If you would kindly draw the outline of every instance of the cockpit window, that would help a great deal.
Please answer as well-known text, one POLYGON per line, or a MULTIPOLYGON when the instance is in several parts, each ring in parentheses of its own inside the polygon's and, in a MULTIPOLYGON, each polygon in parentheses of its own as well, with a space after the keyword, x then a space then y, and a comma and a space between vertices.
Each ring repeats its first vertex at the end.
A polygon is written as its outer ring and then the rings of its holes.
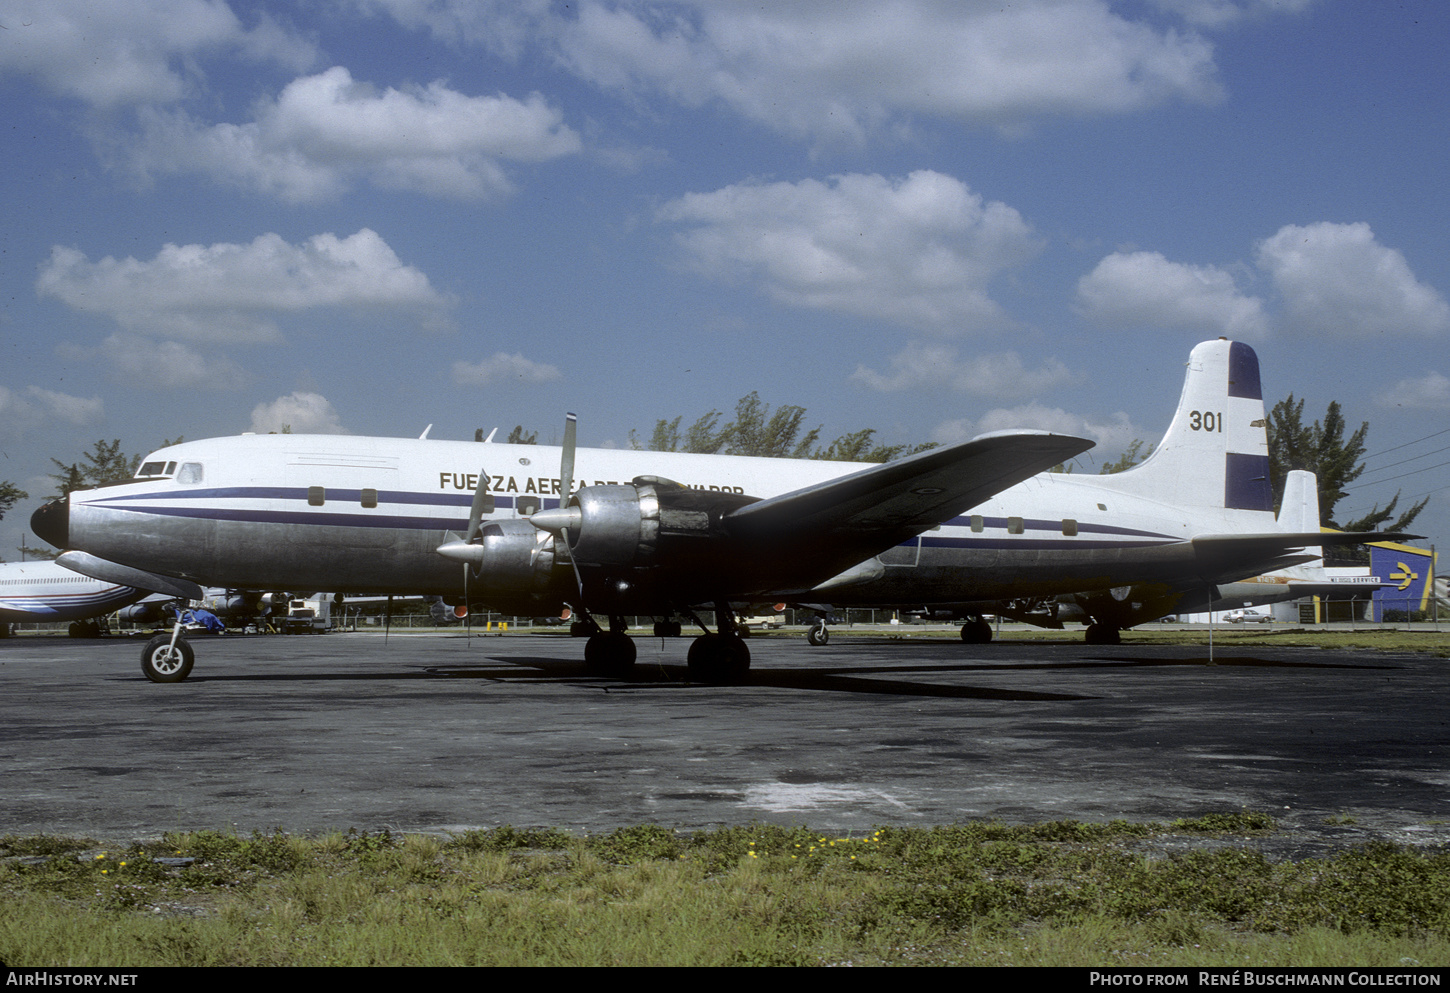
POLYGON ((195 484, 203 482, 203 465, 199 463, 182 463, 176 478, 178 483, 187 484, 195 484))
POLYGON ((175 462, 169 464, 161 461, 145 462, 135 475, 137 479, 164 476, 175 472, 175 462))

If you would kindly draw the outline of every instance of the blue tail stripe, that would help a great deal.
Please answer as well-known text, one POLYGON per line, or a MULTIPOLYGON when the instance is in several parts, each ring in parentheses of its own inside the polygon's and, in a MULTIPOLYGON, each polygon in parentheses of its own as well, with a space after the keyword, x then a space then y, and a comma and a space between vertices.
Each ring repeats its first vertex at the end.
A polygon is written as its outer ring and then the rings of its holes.
POLYGON ((1230 347, 1228 377, 1228 396, 1258 400, 1262 400, 1259 365, 1256 354, 1250 345, 1240 342, 1231 342, 1230 347))
POLYGON ((1227 453, 1224 502, 1225 508, 1259 511, 1272 511, 1271 490, 1269 480, 1269 458, 1265 455, 1227 453))

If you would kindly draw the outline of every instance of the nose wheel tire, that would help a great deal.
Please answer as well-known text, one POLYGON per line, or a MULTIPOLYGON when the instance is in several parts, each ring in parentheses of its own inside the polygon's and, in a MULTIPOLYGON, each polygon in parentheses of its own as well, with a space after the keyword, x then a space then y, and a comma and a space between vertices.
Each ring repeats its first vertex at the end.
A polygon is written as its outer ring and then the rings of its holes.
POLYGON ((148 680, 159 683, 177 683, 187 678, 194 664, 194 650, 185 639, 178 638, 173 647, 171 634, 163 634, 155 637, 148 642, 142 654, 141 663, 142 672, 148 680))

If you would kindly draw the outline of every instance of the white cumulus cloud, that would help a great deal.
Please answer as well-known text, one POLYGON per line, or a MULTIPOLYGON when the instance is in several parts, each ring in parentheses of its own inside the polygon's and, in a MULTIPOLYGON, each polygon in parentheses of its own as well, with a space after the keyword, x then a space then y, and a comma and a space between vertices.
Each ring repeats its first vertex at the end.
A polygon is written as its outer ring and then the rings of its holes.
POLYGON ((1121 15, 1103 0, 1022 0, 1009 4, 986 0, 907 0, 833 3, 730 0, 665 3, 609 3, 588 0, 574 5, 577 15, 540 22, 566 68, 597 85, 632 95, 660 95, 690 107, 715 103, 786 134, 814 139, 859 141, 881 128, 920 116, 1011 127, 1043 116, 1123 113, 1175 100, 1208 103, 1221 98, 1211 44, 1194 32, 1160 28, 1121 15))
POLYGON ((95 348, 67 344, 57 345, 57 353, 63 359, 75 361, 94 361, 102 363, 112 378, 132 388, 155 391, 240 388, 248 376, 236 363, 225 357, 206 353, 176 341, 156 341, 139 335, 113 334, 95 348))
MULTIPOLYGON (((1133 425, 1125 412, 1114 413, 1106 419, 1087 417, 1034 402, 1010 408, 996 408, 975 419, 957 419, 941 423, 932 431, 932 439, 942 444, 952 444, 989 432, 1026 429, 1047 431, 1092 439, 1103 452, 1120 451, 1137 438, 1156 439, 1156 435, 1152 435, 1133 425)), ((1089 464, 1102 459, 1096 448, 1091 455, 1079 456, 1079 461, 1089 464)))
POLYGON ((1417 280, 1401 252, 1378 243, 1368 223, 1317 223, 1305 226, 1288 225, 1258 245, 1256 263, 1271 276, 1285 303, 1286 322, 1299 333, 1360 337, 1381 334, 1438 334, 1450 330, 1450 306, 1439 292, 1417 280))
POLYGON ((4 4, 5 43, 0 46, 0 73, 31 76, 50 89, 101 108, 141 103, 171 102, 185 97, 201 78, 196 60, 209 56, 239 56, 248 60, 268 61, 301 71, 316 61, 314 45, 286 30, 264 12, 257 14, 253 27, 245 26, 222 0, 22 0, 4 4))
POLYGON ((1118 252, 1108 256, 1078 281, 1075 304, 1080 313, 1101 325, 1117 327, 1159 326, 1239 338, 1261 337, 1275 330, 1295 334, 1352 338, 1376 335, 1434 335, 1450 331, 1450 305, 1437 290, 1417 280, 1402 252, 1379 243, 1368 224, 1320 222, 1304 226, 1288 225, 1257 244, 1253 263, 1238 266, 1251 277, 1273 288, 1262 297, 1241 292, 1230 269, 1170 261, 1155 251, 1118 252))
POLYGON ((946 388, 982 396, 1005 398, 1036 395, 1072 382, 1076 377, 1056 358, 1047 359, 1036 369, 1027 368, 1016 351, 960 358, 956 349, 945 345, 913 342, 891 359, 891 370, 884 375, 861 364, 851 378, 877 390, 891 392, 935 387, 946 388))
POLYGON ((337 412, 325 397, 311 392, 297 391, 271 402, 258 404, 252 412, 250 430, 255 433, 283 432, 284 428, 295 434, 346 434, 337 412))
POLYGON ((1416 410, 1443 411, 1450 410, 1450 378, 1432 370, 1421 376, 1409 377, 1400 380, 1378 397, 1381 406, 1416 410))
POLYGON ((539 162, 579 152, 582 140, 538 93, 521 100, 506 96, 467 96, 437 82, 425 86, 379 89, 354 80, 346 68, 340 66, 292 81, 276 98, 257 104, 253 122, 204 125, 183 111, 142 113, 144 136, 131 150, 131 165, 139 173, 197 172, 294 203, 333 199, 360 183, 467 201, 483 201, 509 193, 513 187, 504 169, 504 162, 539 162))
POLYGON ((1171 262, 1158 252, 1119 252, 1102 259, 1093 271, 1079 280, 1077 287, 1077 308, 1096 323, 1123 326, 1182 328, 1204 334, 1223 335, 1235 338, 1263 337, 1270 327, 1260 299, 1240 292, 1232 275, 1224 269, 1171 262))
POLYGON ((103 401, 98 397, 83 398, 31 385, 16 391, 0 385, 0 436, 20 437, 30 431, 42 428, 50 422, 59 421, 75 426, 84 426, 100 422, 104 415, 103 401))
POLYGON ((1294 14, 1305 10, 1316 0, 1152 0, 1158 7, 1183 17, 1186 22, 1195 26, 1210 29, 1228 27, 1247 19, 1273 14, 1294 14))
POLYGON ((93 263, 77 249, 55 245, 38 278, 37 291, 77 310, 109 316, 130 331, 185 340, 224 343, 257 343, 279 338, 275 317, 322 308, 395 308, 415 312, 424 323, 438 323, 452 304, 418 269, 403 264, 380 236, 366 228, 342 239, 331 233, 317 235, 296 246, 269 232, 246 244, 167 245, 151 260, 105 258, 93 263))
POLYGON ((518 353, 510 354, 500 351, 490 357, 477 362, 455 361, 452 366, 452 378, 455 383, 468 386, 481 386, 500 381, 513 380, 528 383, 541 383, 560 378, 560 371, 552 365, 532 361, 518 353))
POLYGON ((745 276, 772 298, 790 305, 876 318, 937 333, 965 333, 1011 323, 987 290, 993 278, 1030 260, 1042 246, 1018 211, 1000 202, 988 202, 952 177, 931 171, 918 171, 901 180, 862 174, 837 175, 826 182, 808 179, 797 183, 737 184, 709 193, 691 193, 663 205, 656 220, 685 228, 676 237, 692 265, 703 274, 722 280, 745 276))

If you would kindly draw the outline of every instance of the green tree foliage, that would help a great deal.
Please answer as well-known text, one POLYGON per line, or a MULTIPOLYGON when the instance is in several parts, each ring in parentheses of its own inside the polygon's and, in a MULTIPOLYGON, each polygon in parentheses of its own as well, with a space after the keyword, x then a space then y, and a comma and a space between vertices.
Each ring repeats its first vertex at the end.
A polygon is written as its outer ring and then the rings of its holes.
MULTIPOLYGON (((1322 422, 1303 425, 1303 400, 1290 396, 1274 405, 1268 416, 1268 435, 1271 484, 1275 509, 1281 505, 1287 472, 1298 469, 1312 471, 1317 475, 1321 526, 1344 530, 1374 530, 1390 520, 1398 504, 1398 493, 1383 510, 1378 505, 1367 515, 1341 525, 1336 521, 1335 508, 1347 493, 1349 487, 1365 470, 1362 459, 1369 425, 1367 421, 1346 438, 1346 423, 1339 404, 1331 401, 1322 422)), ((1405 530, 1429 502, 1427 497, 1400 514, 1388 530, 1405 530)))
POLYGON ((521 444, 530 445, 537 444, 538 431, 526 432, 522 425, 517 425, 510 433, 506 439, 506 443, 511 444, 521 444))
MULTIPOLYGON (((28 498, 28 493, 20 489, 8 481, 0 480, 0 519, 4 518, 6 512, 10 510, 16 502, 28 498)), ((0 557, 0 561, 4 561, 3 557, 0 557)))
POLYGON ((1145 443, 1142 439, 1134 439, 1117 460, 1105 463, 1100 470, 1100 474, 1116 474, 1131 468, 1140 463, 1150 456, 1155 448, 1152 444, 1148 445, 1146 451, 1143 450, 1145 443))
POLYGON ((723 454, 786 458, 805 458, 871 462, 883 462, 933 447, 931 443, 915 446, 873 444, 875 429, 865 429, 839 437, 824 447, 819 444, 821 427, 803 431, 806 408, 795 405, 784 405, 772 411, 754 391, 738 401, 734 419, 721 427, 722 411, 712 410, 701 416, 682 432, 683 416, 658 420, 647 444, 643 444, 635 431, 630 432, 631 446, 637 450, 723 454))
POLYGON ((99 439, 77 462, 68 464, 54 458, 50 459, 59 471, 50 475, 57 483, 57 497, 63 497, 77 489, 84 489, 127 480, 133 477, 139 465, 141 456, 128 456, 121 451, 121 442, 117 438, 109 442, 99 439))
POLYGON ((753 391, 737 403, 735 420, 727 427, 726 454, 784 458, 808 458, 820 434, 819 426, 800 437, 805 408, 793 405, 780 406, 772 415, 769 405, 762 403, 757 392, 753 391))
POLYGON ((11 509, 16 502, 28 498, 29 494, 8 481, 0 481, 0 519, 4 518, 5 513, 11 509))
MULTIPOLYGON (((110 442, 100 439, 76 462, 66 463, 52 457, 51 461, 58 471, 49 475, 57 484, 55 496, 60 499, 75 490, 128 481, 134 477, 141 463, 142 454, 128 456, 122 451, 120 439, 114 439, 110 442)), ((175 439, 164 439, 159 447, 166 448, 182 443, 185 437, 179 436, 175 439)), ((290 430, 284 426, 284 434, 290 430)))

